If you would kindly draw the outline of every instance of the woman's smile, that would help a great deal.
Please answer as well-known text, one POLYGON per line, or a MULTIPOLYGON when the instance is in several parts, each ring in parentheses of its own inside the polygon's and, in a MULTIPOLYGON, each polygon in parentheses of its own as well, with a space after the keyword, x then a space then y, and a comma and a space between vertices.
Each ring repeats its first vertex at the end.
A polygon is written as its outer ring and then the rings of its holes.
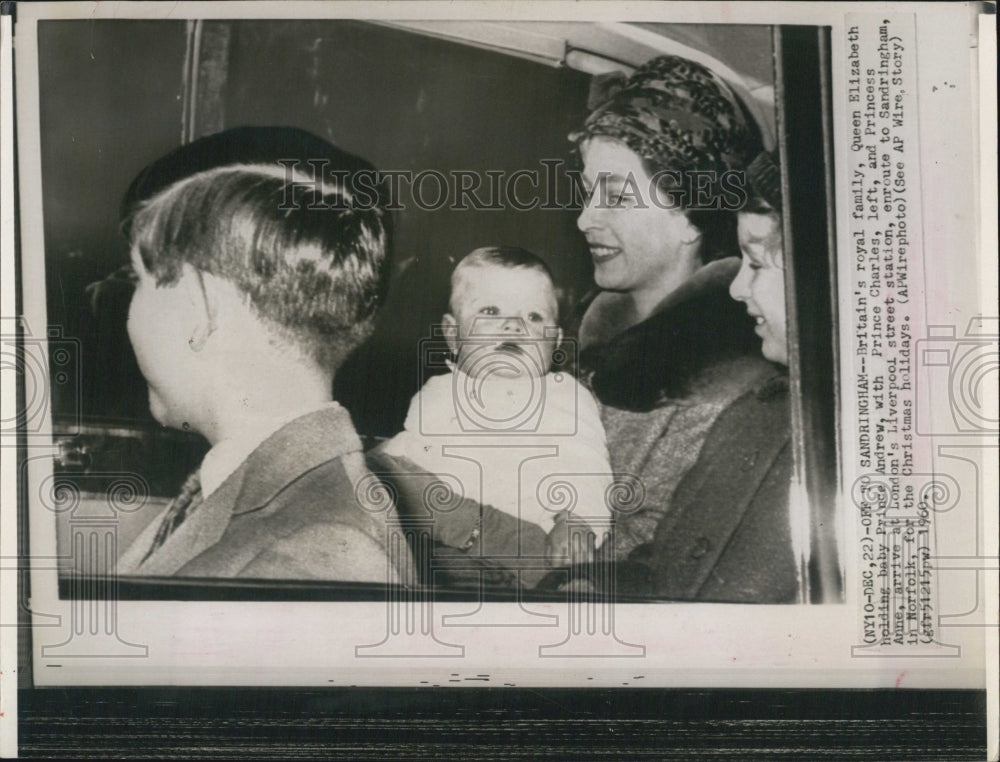
POLYGON ((589 243, 590 252, 595 265, 604 263, 616 257, 622 252, 621 248, 601 244, 589 243))

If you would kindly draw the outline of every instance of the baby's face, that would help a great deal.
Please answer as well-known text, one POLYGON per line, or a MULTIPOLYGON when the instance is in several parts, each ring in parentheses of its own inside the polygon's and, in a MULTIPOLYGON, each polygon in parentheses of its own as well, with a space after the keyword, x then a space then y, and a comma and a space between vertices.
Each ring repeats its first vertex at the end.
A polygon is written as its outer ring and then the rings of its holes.
POLYGON ((531 269, 484 266, 471 268, 462 277, 460 293, 453 295, 454 314, 447 316, 457 324, 457 335, 450 341, 460 369, 473 377, 492 372, 508 378, 523 375, 542 376, 548 372, 553 362, 552 357, 561 340, 561 333, 558 328, 558 306, 552 283, 545 273, 531 269))

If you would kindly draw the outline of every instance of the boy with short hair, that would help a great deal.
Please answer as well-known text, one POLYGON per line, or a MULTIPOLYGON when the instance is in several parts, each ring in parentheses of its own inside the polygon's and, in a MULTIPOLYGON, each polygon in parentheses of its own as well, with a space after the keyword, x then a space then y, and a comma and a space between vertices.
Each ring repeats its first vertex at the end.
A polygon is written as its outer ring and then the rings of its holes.
POLYGON ((369 475, 349 414, 331 399, 332 379, 342 359, 369 333, 385 284, 386 237, 380 209, 354 207, 348 188, 297 174, 278 164, 262 163, 215 167, 175 180, 138 205, 127 219, 136 289, 129 309, 128 334, 148 386, 151 413, 162 425, 200 432, 212 446, 201 465, 161 517, 155 518, 118 562, 121 574, 310 579, 391 582, 410 577, 411 558, 405 552, 391 564, 386 557, 386 513, 365 510, 356 486, 369 475))

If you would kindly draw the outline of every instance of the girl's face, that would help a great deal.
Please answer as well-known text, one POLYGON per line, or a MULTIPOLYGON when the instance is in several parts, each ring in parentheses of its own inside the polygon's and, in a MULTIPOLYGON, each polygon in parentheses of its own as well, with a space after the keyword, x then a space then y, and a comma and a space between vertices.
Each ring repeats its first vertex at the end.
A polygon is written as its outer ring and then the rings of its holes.
POLYGON ((580 146, 584 164, 583 181, 591 198, 578 217, 577 226, 586 236, 593 261, 596 284, 602 289, 622 292, 651 291, 669 293, 699 267, 697 242, 700 236, 685 214, 655 189, 640 157, 621 142, 595 136, 580 146))
POLYGON ((776 214, 739 213, 737 229, 743 264, 730 287, 731 298, 745 303, 749 314, 756 322, 755 332, 763 339, 762 352, 765 358, 784 365, 788 365, 788 357, 781 218, 776 214))

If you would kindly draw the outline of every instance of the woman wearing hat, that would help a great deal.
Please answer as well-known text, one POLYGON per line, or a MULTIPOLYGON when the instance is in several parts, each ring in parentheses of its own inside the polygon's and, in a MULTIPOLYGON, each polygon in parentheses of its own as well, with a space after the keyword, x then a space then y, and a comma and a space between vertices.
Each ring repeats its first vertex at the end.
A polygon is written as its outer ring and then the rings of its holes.
POLYGON ((754 323, 727 292, 739 268, 735 211, 747 199, 741 173, 761 149, 759 133, 727 85, 704 66, 675 56, 661 56, 640 67, 614 95, 592 112, 579 132, 572 135, 582 157, 584 184, 593 193, 577 220, 590 248, 598 292, 586 303, 579 330, 580 367, 600 403, 615 474, 636 476, 642 483, 641 505, 616 517, 613 557, 620 560, 653 537, 658 525, 672 513, 672 493, 698 458, 709 430, 728 406, 775 372, 761 354, 754 323))

